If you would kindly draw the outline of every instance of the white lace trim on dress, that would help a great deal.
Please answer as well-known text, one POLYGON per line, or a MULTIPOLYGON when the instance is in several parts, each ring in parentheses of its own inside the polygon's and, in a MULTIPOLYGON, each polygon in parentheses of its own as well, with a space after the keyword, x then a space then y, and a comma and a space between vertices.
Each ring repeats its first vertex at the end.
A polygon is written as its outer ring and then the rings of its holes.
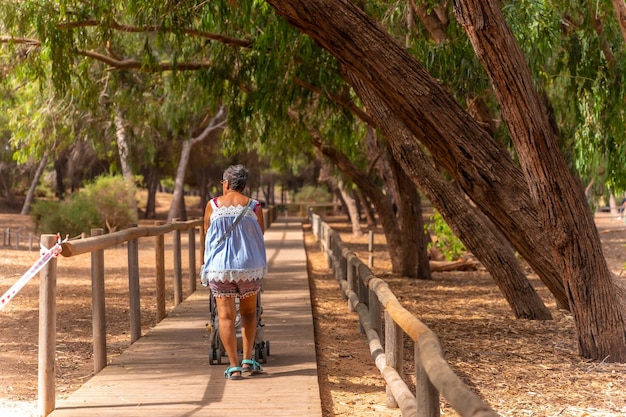
MULTIPOLYGON (((239 215, 239 214, 245 206, 239 205, 234 206, 221 206, 213 209, 213 211, 211 215, 211 219, 222 217, 231 217, 239 215)), ((249 210, 245 215, 247 216, 256 217, 256 215, 253 210, 249 210)))
POLYGON ((259 267, 259 268, 244 270, 215 271, 210 270, 204 271, 202 278, 203 283, 210 281, 232 282, 239 281, 251 281, 263 278, 267 271, 267 267, 259 267))

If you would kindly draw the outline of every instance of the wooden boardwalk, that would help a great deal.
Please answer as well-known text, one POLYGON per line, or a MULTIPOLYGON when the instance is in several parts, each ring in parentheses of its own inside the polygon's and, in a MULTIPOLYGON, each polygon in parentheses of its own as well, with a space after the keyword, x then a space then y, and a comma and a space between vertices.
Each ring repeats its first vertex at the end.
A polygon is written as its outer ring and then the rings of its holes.
POLYGON ((266 373, 236 381, 225 380, 223 374, 227 366, 225 357, 222 365, 209 365, 209 343, 206 325, 209 320, 208 291, 202 287, 170 313, 171 314, 65 400, 57 401, 56 408, 49 416, 56 417, 105 416, 168 416, 193 416, 230 417, 254 415, 267 416, 322 416, 318 381, 312 316, 304 246, 300 221, 281 218, 266 231, 266 239, 269 273, 264 283, 263 304, 264 339, 270 341, 270 354, 264 367, 266 373))

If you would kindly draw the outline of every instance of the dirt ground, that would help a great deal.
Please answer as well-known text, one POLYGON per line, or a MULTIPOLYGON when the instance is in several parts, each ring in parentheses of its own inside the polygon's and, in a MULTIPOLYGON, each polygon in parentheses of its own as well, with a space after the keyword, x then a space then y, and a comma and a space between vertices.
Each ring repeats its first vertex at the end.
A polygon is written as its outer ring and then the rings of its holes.
MULTIPOLYGON (((529 272, 529 278, 554 316, 554 320, 538 322, 515 320, 492 280, 482 267, 475 271, 435 273, 432 281, 411 280, 390 274, 382 232, 376 229, 372 271, 387 281, 400 301, 439 336, 447 360, 458 375, 502 416, 595 416, 614 417, 626 415, 626 365, 585 361, 578 356, 572 317, 565 312, 557 310, 549 293, 537 278, 529 272)), ((365 337, 359 333, 356 313, 349 313, 308 225, 304 223, 303 229, 312 294, 320 387, 324 417, 337 416, 400 416, 399 410, 385 408, 384 383, 371 359, 365 337)), ((0 416, 36 416, 37 373, 38 280, 36 276, 0 314, 0 416)), ((92 376, 89 255, 60 259, 58 277, 57 393, 60 399, 72 393, 92 376)), ((123 351, 129 344, 128 304, 123 292, 127 289, 126 248, 107 250, 107 343, 109 360, 123 351)), ((4 293, 38 258, 37 239, 33 251, 28 251, 28 233, 31 229, 29 217, 0 212, 0 230, 20 230, 20 249, 0 245, 0 294, 4 293)), ((626 278, 626 224, 605 216, 598 219, 605 254, 611 268, 619 277, 626 278)), ((155 296, 151 285, 141 285, 143 335, 156 323, 155 296)), ((367 237, 354 238, 343 219, 339 219, 334 225, 361 259, 368 260, 367 237)), ((140 276, 149 276, 154 267, 151 240, 140 240, 140 268, 147 268, 140 276)), ((405 370, 407 383, 413 385, 412 342, 405 339, 405 370)), ((457 415, 442 398, 442 416, 457 415)), ((173 300, 168 299, 168 312, 173 306, 173 300)), ((189 291, 184 284, 183 292, 186 296, 189 291)))

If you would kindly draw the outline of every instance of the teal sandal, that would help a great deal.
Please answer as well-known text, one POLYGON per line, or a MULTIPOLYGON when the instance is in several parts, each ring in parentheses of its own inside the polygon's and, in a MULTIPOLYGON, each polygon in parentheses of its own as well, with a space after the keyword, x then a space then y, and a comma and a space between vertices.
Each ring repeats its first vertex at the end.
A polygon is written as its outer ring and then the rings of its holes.
POLYGON ((239 380, 243 379, 243 370, 241 367, 237 366, 230 366, 232 367, 228 367, 224 373, 224 375, 227 379, 234 380, 239 380), (238 371, 240 375, 235 375, 238 371))
POLYGON ((251 374, 251 375, 255 375, 263 372, 263 369, 261 365, 256 361, 252 359, 243 359, 241 368, 243 372, 247 372, 251 374))

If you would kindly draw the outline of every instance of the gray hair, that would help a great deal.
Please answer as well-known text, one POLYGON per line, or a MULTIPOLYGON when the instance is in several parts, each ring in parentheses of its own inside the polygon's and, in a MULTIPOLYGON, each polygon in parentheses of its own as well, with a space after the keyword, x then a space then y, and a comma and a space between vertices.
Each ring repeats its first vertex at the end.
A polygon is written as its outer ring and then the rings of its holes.
POLYGON ((245 188, 247 183, 248 177, 248 171, 246 167, 242 165, 232 165, 225 170, 223 174, 223 180, 228 181, 231 190, 242 192, 245 188))

